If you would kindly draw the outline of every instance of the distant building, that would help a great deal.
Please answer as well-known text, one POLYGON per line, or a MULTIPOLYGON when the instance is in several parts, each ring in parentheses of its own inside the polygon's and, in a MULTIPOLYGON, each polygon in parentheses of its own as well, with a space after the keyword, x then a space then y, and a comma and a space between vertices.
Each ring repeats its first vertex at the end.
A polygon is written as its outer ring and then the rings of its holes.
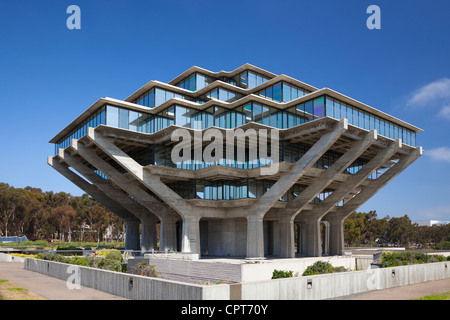
POLYGON ((0 243, 8 243, 19 242, 28 241, 27 237, 25 236, 20 237, 16 236, 12 236, 8 237, 0 237, 0 243))
POLYGON ((442 225, 449 224, 450 222, 450 221, 446 221, 432 220, 422 220, 418 221, 414 221, 420 226, 425 226, 442 225))

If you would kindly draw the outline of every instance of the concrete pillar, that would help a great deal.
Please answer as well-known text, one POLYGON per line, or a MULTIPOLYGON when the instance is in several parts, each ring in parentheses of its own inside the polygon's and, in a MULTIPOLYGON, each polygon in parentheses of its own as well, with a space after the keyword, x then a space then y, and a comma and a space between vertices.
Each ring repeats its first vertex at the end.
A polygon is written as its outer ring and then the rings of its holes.
POLYGON ((200 254, 200 233, 199 222, 200 218, 196 216, 188 216, 183 218, 182 233, 182 253, 189 253, 200 254))
POLYGON ((150 252, 154 249, 156 250, 157 246, 156 227, 156 220, 154 219, 146 219, 142 221, 141 240, 141 256, 145 253, 150 252))
POLYGON ((343 225, 344 219, 342 218, 338 218, 334 219, 328 220, 330 227, 330 250, 329 254, 332 255, 342 255, 342 251, 344 248, 344 232, 343 225))
POLYGON ((320 224, 320 220, 318 219, 314 220, 313 219, 302 222, 302 253, 310 257, 321 257, 321 247, 320 224))
POLYGON ((126 220, 125 223, 126 228, 125 243, 125 250, 140 250, 139 229, 139 222, 136 220, 126 220))
POLYGON ((172 218, 164 218, 159 222, 161 223, 160 228, 160 250, 163 251, 177 251, 177 246, 176 223, 176 219, 172 218))
POLYGON ((258 217, 247 217, 247 255, 246 253, 247 258, 264 258, 264 254, 263 219, 258 217))
POLYGON ((323 242, 323 250, 322 255, 329 255, 330 241, 330 225, 328 221, 321 221, 324 233, 323 242))
POLYGON ((294 237, 294 223, 292 219, 288 218, 284 218, 279 220, 280 240, 280 249, 279 258, 295 258, 294 237))

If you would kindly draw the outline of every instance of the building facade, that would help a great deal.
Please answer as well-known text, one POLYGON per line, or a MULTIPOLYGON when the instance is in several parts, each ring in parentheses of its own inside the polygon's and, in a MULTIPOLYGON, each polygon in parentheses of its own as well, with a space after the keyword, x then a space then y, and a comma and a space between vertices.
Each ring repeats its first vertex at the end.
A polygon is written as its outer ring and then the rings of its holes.
POLYGON ((343 220, 413 162, 422 155, 422 148, 416 145, 416 136, 421 129, 328 88, 319 89, 285 75, 276 75, 248 63, 230 72, 213 72, 197 67, 192 67, 168 83, 151 81, 124 100, 101 98, 51 140, 55 147, 55 155, 47 159, 51 166, 126 222, 126 248, 146 252, 156 249, 185 252, 214 256, 243 256, 248 258, 334 255, 341 254, 344 245, 343 220), (180 131, 184 135, 182 152, 174 152, 180 145, 180 131), (217 140, 220 135, 232 140, 217 140), (213 155, 207 159, 203 155, 213 155))

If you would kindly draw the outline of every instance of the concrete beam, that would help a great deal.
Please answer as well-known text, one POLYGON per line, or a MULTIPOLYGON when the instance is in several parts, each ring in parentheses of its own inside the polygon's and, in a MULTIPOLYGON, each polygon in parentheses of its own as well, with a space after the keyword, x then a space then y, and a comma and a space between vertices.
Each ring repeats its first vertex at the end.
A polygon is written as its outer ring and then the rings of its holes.
POLYGON ((404 170, 411 164, 421 156, 423 152, 422 147, 418 147, 411 151, 408 155, 403 157, 394 165, 389 169, 382 174, 381 176, 374 180, 366 187, 341 207, 336 210, 336 215, 340 216, 344 218, 349 215, 363 204, 368 200, 388 183, 404 170))
POLYGON ((141 254, 143 254, 157 248, 156 224, 158 219, 154 214, 130 198, 123 190, 113 186, 110 180, 106 180, 102 178, 80 160, 80 158, 76 158, 67 151, 60 149, 58 151, 58 157, 87 179, 108 196, 118 202, 128 211, 138 218, 142 222, 141 249, 141 254))
POLYGON ((140 248, 139 238, 135 233, 135 224, 139 225, 139 220, 119 204, 108 196, 94 185, 90 184, 85 180, 69 169, 67 165, 59 162, 56 156, 54 157, 48 157, 48 164, 69 180, 76 185, 82 190, 87 193, 93 198, 124 221, 126 226, 125 247, 128 250, 139 250, 140 248))

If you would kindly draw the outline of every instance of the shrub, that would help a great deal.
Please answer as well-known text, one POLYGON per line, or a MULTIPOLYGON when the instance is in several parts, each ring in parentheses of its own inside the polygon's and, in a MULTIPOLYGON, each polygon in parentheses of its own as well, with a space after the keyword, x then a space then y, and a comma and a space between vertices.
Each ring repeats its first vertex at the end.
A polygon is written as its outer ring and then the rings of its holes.
POLYGON ((396 253, 388 252, 383 252, 382 257, 382 267, 392 267, 413 264, 419 264, 436 262, 440 262, 444 261, 444 257, 439 255, 429 255, 424 253, 412 252, 400 252, 396 253))
POLYGON ((445 241, 441 242, 437 244, 433 247, 433 249, 438 250, 450 250, 450 241, 445 241))
POLYGON ((344 272, 349 271, 344 267, 342 266, 334 267, 328 262, 318 261, 312 265, 307 267, 303 274, 302 275, 304 276, 322 274, 326 274, 336 272, 344 272))
POLYGON ((142 261, 138 262, 131 272, 131 273, 136 274, 143 276, 152 277, 157 277, 157 272, 154 266, 147 263, 149 262, 145 260, 142 261))
POLYGON ((302 273, 303 276, 308 275, 312 275, 323 274, 332 273, 334 269, 332 265, 328 262, 318 261, 312 265, 307 267, 303 274, 302 273))
POLYGON ((272 279, 287 278, 293 277, 293 271, 276 270, 276 268, 273 272, 272 279))

